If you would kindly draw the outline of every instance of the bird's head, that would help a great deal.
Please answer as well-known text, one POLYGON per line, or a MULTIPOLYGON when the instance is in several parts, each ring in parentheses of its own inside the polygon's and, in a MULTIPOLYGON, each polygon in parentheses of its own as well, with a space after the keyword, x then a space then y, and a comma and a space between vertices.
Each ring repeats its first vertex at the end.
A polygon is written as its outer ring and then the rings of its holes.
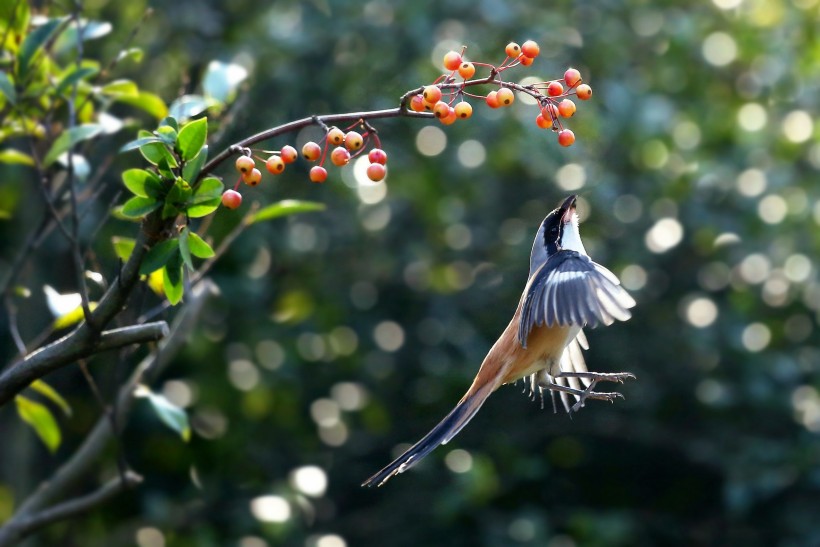
POLYGON ((530 277, 551 256, 562 249, 574 250, 586 254, 580 239, 578 227, 578 216, 576 210, 577 195, 570 195, 555 209, 548 214, 541 224, 534 240, 531 253, 530 268, 530 277))

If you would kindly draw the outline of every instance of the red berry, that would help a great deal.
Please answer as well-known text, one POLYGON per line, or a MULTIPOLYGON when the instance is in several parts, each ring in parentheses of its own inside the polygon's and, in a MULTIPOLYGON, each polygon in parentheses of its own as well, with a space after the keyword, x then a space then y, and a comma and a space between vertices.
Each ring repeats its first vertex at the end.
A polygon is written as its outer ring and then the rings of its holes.
POLYGON ((445 125, 450 125, 457 120, 457 116, 453 107, 448 107, 448 114, 444 117, 440 118, 440 121, 445 125))
POLYGON ((449 110, 450 108, 448 104, 442 101, 438 101, 434 106, 433 111, 436 117, 440 119, 445 118, 449 115, 449 110))
POLYGON ((564 129, 558 133, 558 141, 561 146, 567 147, 572 145, 575 141, 575 136, 572 131, 568 129, 564 129))
POLYGON ((500 89, 497 93, 497 97, 498 101, 501 106, 508 106, 512 104, 515 100, 515 96, 512 90, 506 87, 500 89))
POLYGON ((442 94, 441 89, 437 86, 431 85, 426 87, 425 87, 422 94, 425 102, 429 104, 434 104, 438 102, 441 98, 442 94))
POLYGON ((546 107, 542 109, 542 114, 544 114, 545 119, 555 120, 560 114, 557 106, 552 103, 548 103, 546 107))
POLYGON ((521 52, 521 47, 516 42, 511 42, 506 45, 505 51, 508 57, 513 58, 517 58, 521 52))
POLYGON ((529 40, 522 44, 521 49, 522 53, 526 56, 533 59, 537 57, 540 52, 540 47, 535 41, 529 40))
POLYGON ((368 153, 368 158, 371 163, 378 163, 384 165, 387 161, 387 154, 383 150, 378 148, 374 148, 368 153))
POLYGON ((285 164, 289 164, 295 162, 298 156, 296 149, 293 146, 287 145, 281 148, 280 155, 282 160, 285 164))
POLYGON ((350 131, 344 136, 344 141, 345 147, 349 150, 353 151, 357 150, 362 147, 364 141, 362 135, 355 131, 350 131))
POLYGON ((529 66, 533 64, 534 60, 534 58, 528 57, 524 55, 523 55, 519 57, 519 61, 521 65, 525 66, 529 66))
POLYGON ((498 91, 492 91, 488 93, 485 100, 488 106, 492 108, 498 108, 501 106, 498 99, 498 91))
POLYGON ((327 178, 327 170, 320 166, 315 166, 311 168, 309 174, 310 180, 315 183, 323 183, 327 178))
POLYGON ((458 71, 460 76, 466 80, 470 78, 474 75, 476 70, 474 65, 470 62, 465 62, 460 65, 458 71))
POLYGON ((240 193, 234 190, 228 189, 222 195, 221 201, 224 206, 230 209, 235 209, 240 206, 242 201, 242 197, 240 193))
POLYGON ((552 127, 552 121, 544 117, 543 113, 537 116, 535 120, 537 126, 543 129, 547 129, 552 127))
POLYGON ((420 94, 415 95, 411 98, 410 105, 410 109, 416 112, 422 112, 426 110, 425 105, 424 97, 420 94))
POLYGON ((563 87, 561 83, 556 81, 553 81, 548 85, 547 90, 547 95, 554 97, 563 94, 563 87))
POLYGON ((303 146, 302 151, 302 155, 306 160, 310 161, 314 161, 318 160, 322 153, 321 147, 317 143, 310 141, 303 146))
POLYGON ((273 155, 266 161, 265 166, 267 171, 273 175, 279 175, 284 171, 285 167, 285 163, 282 158, 278 155, 273 155))
POLYGON ((250 186, 254 186, 258 185, 261 181, 262 175, 258 169, 255 168, 248 172, 242 175, 243 180, 246 184, 250 186))
POLYGON ((457 117, 462 119, 466 119, 471 117, 473 111, 472 107, 468 102, 462 101, 456 105, 454 109, 457 117))
POLYGON ((462 62, 462 59, 460 54, 454 51, 450 51, 444 56, 443 63, 445 68, 450 71, 457 70, 462 62))
POLYGON ((341 145, 344 141, 345 135, 343 131, 336 127, 332 127, 328 132, 326 138, 328 143, 336 146, 341 145))
POLYGON ((340 167, 348 164, 350 160, 350 154, 348 150, 344 147, 340 146, 333 149, 330 156, 331 162, 335 165, 340 167))
POLYGON ((383 180, 386 174, 386 169, 384 165, 380 163, 371 163, 368 167, 366 171, 368 178, 373 181, 376 182, 383 180))
POLYGON ((590 86, 586 84, 580 84, 576 89, 576 94, 579 99, 584 100, 588 100, 592 95, 592 90, 590 86))
POLYGON ((581 82, 581 75, 579 71, 574 68, 569 68, 564 75, 564 81, 570 88, 576 85, 581 82))
POLYGON ((243 175, 249 172, 255 167, 255 162, 251 157, 242 155, 243 156, 238 157, 235 163, 236 169, 243 175))
POLYGON ((576 105, 572 100, 568 99, 564 99, 558 106, 558 110, 561 116, 567 118, 571 117, 576 111, 576 105))

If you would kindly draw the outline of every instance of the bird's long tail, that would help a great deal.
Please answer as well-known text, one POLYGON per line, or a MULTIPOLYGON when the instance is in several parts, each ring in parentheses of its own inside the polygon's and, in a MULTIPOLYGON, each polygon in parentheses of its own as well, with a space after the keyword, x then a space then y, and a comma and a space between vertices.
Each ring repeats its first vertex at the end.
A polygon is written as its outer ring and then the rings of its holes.
POLYGON ((426 435, 419 441, 388 465, 362 483, 362 486, 381 486, 392 477, 409 469, 440 445, 445 444, 459 433, 464 426, 473 418, 496 386, 492 383, 486 383, 475 391, 471 389, 450 413, 426 435))

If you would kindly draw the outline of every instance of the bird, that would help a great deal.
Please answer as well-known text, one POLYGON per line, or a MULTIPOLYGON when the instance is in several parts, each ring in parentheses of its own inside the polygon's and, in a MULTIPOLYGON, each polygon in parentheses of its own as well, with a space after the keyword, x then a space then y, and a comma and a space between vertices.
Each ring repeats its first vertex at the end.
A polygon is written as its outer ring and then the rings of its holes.
POLYGON ((598 382, 619 382, 636 377, 630 373, 600 373, 588 371, 581 350, 589 348, 582 328, 629 320, 635 302, 612 272, 589 257, 580 238, 577 210, 577 195, 570 195, 544 218, 538 229, 531 250, 529 274, 523 293, 511 321, 485 357, 471 386, 452 411, 426 435, 389 464, 363 482, 362 486, 381 486, 394 476, 411 468, 440 445, 445 444, 458 434, 477 413, 490 394, 503 385, 525 380, 531 394, 547 391, 552 395, 557 391, 567 412, 577 412, 589 398, 613 402, 620 393, 592 391, 598 382))

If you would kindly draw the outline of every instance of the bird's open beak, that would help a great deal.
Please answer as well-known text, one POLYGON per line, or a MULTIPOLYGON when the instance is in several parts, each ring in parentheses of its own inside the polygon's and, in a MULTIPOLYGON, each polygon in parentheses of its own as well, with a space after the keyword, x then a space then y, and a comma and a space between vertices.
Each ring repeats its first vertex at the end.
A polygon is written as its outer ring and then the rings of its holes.
POLYGON ((559 210, 561 211, 562 215, 562 223, 568 223, 572 221, 572 216, 576 209, 576 205, 577 195, 571 195, 563 202, 559 210))

